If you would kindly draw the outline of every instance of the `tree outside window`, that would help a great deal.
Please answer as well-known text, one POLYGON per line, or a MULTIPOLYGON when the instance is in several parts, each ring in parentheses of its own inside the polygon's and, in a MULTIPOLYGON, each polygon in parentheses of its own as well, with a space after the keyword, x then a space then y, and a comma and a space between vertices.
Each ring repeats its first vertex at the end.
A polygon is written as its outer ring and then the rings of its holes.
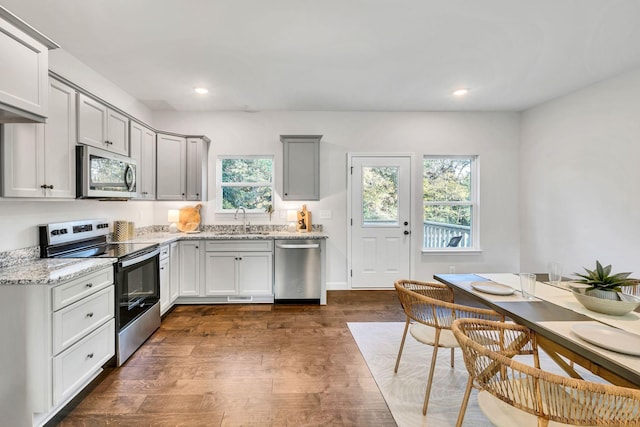
POLYGON ((240 207, 244 207, 247 212, 264 212, 268 206, 273 204, 273 158, 268 156, 219 156, 218 161, 217 198, 219 211, 234 211, 240 207))
POLYGON ((424 249, 455 248, 469 248, 478 246, 474 239, 475 218, 477 214, 476 167, 477 157, 473 156, 460 157, 456 156, 425 156, 423 160, 423 179, 424 249))

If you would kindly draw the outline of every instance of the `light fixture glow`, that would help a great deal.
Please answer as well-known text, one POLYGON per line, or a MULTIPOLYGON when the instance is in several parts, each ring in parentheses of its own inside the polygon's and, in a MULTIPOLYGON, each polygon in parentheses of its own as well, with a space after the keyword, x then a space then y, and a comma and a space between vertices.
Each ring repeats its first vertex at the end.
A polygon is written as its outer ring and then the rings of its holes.
POLYGON ((201 87, 197 87, 193 90, 197 93, 200 94, 205 94, 209 92, 207 88, 201 87))
POLYGON ((469 90, 467 89, 458 89, 453 92, 453 95, 458 96, 463 96, 467 94, 469 90))

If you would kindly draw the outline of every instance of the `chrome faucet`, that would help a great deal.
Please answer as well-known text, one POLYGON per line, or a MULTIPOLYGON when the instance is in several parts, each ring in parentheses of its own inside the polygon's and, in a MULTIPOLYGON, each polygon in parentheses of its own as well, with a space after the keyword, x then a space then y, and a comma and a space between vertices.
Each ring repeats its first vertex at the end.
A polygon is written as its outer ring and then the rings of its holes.
POLYGON ((246 212, 245 208, 243 206, 239 206, 236 210, 235 212, 234 219, 237 220, 238 218, 238 214, 239 210, 242 210, 243 218, 243 223, 242 232, 244 233, 248 232, 250 227, 248 223, 247 224, 246 212))

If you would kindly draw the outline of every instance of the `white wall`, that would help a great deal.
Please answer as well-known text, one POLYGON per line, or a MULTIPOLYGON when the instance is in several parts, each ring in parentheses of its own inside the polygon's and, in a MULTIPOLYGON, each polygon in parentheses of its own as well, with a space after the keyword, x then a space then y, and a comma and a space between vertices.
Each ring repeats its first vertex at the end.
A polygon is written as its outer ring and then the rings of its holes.
POLYGON ((631 271, 640 274, 640 260, 637 247, 640 240, 640 200, 638 196, 640 145, 640 69, 546 103, 523 113, 521 143, 521 186, 521 263, 524 270, 545 271, 547 262, 554 260, 563 263, 565 276, 582 271, 582 267, 594 267, 596 260, 613 265, 614 271, 631 271))
MULTIPOLYGON (((314 222, 322 224, 329 235, 327 276, 328 286, 332 289, 345 288, 347 281, 347 153, 411 152, 415 154, 413 189, 422 189, 421 159, 424 154, 476 154, 480 156, 481 176, 481 238, 483 253, 473 255, 422 255, 419 250, 421 236, 421 194, 414 194, 415 205, 413 235, 416 243, 412 261, 416 278, 426 280, 436 273, 448 272, 452 264, 458 272, 487 271, 517 271, 519 262, 518 201, 518 171, 519 113, 364 113, 328 112, 203 113, 154 112, 152 125, 162 129, 171 129, 177 132, 204 134, 212 139, 209 155, 209 201, 203 205, 202 218, 204 223, 234 222, 231 216, 215 215, 215 158, 222 154, 270 154, 275 156, 276 192, 274 222, 283 223, 279 211, 299 207, 301 203, 281 202, 280 195, 282 184, 281 170, 282 158, 281 134, 322 134, 321 151, 321 201, 307 203, 310 211, 331 210, 331 220, 318 220, 316 214, 314 222)), ((166 223, 166 210, 180 204, 156 202, 156 223, 166 223)), ((253 223, 269 223, 265 214, 250 218, 253 223)))
POLYGON ((98 218, 106 218, 111 224, 116 220, 136 221, 136 227, 153 225, 153 202, 135 201, 122 202, 116 201, 77 200, 55 201, 50 200, 34 201, 25 201, 9 199, 0 199, 0 230, 2 234, 0 241, 0 252, 39 245, 37 225, 47 223, 98 218))

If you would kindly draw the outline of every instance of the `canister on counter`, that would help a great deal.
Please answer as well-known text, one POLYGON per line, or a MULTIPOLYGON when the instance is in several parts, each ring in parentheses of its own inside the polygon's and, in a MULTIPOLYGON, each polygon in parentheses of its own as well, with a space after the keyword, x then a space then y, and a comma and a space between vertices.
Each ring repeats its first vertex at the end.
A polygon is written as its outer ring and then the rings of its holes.
POLYGON ((123 221, 114 221, 113 234, 113 241, 117 242, 124 241, 128 240, 128 221, 123 221))

